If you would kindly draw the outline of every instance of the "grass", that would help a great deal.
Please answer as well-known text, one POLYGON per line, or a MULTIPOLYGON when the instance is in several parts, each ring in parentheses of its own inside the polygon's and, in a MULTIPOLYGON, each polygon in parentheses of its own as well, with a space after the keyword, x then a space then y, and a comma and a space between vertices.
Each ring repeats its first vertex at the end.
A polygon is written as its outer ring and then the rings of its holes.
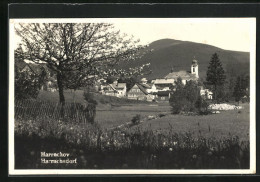
POLYGON ((88 120, 88 116, 82 105, 78 103, 67 103, 63 106, 56 102, 41 101, 35 100, 19 100, 15 102, 15 117, 17 118, 21 118, 36 119, 37 117, 46 118, 50 118, 58 120, 60 119, 68 121, 81 122, 87 122, 88 120))
MULTIPOLYGON (((198 138, 193 138, 191 133, 174 133, 171 128, 168 132, 159 133, 148 129, 144 131, 140 130, 133 132, 127 128, 115 131, 103 131, 99 129, 98 125, 94 125, 66 122, 49 119, 49 120, 40 118, 33 120, 17 119, 15 125, 15 169, 42 169, 46 168, 53 169, 245 169, 249 167, 249 141, 241 142, 238 137, 229 137, 218 139, 213 137, 207 138, 201 136, 198 138), (41 162, 41 152, 65 152, 69 153, 71 160, 77 159, 78 162, 73 164, 45 164, 41 162)), ((51 159, 61 159, 58 157, 51 159)))
MULTIPOLYGON (((66 101, 66 102, 71 103, 71 102, 82 103, 84 101, 84 97, 83 95, 84 91, 82 90, 75 90, 77 91, 69 90, 64 90, 64 94, 66 101)), ((59 102, 59 95, 58 91, 52 92, 47 91, 43 91, 41 90, 38 95, 37 100, 47 101, 52 102, 59 102)))
MULTIPOLYGON (((96 100, 102 108, 103 105, 109 105, 118 106, 132 104, 146 104, 150 102, 144 101, 130 100, 126 98, 119 98, 112 96, 101 95, 100 93, 93 93, 94 100, 96 100)), ((67 103, 82 103, 84 102, 84 98, 83 93, 84 95, 84 90, 75 90, 77 91, 71 90, 64 90, 64 94, 65 100, 67 103)), ((49 101, 50 102, 59 102, 59 94, 56 90, 56 92, 43 91, 41 90, 38 95, 37 100, 49 101)))
POLYGON ((203 116, 197 115, 193 116, 175 115, 167 115, 164 117, 154 120, 150 120, 139 125, 139 127, 145 129, 150 127, 153 130, 164 131, 169 129, 171 126, 175 132, 191 132, 196 134, 200 134, 206 137, 210 137, 213 136, 218 138, 222 137, 226 137, 229 135, 233 135, 238 136, 242 140, 249 140, 249 111, 248 104, 243 104, 244 109, 240 110, 220 111, 222 113, 218 114, 204 115, 203 116))
MULTIPOLYGON (((98 103, 97 108, 97 112, 95 121, 100 124, 101 127, 105 129, 114 127, 131 121, 133 117, 137 114, 139 114, 143 117, 158 114, 162 112, 170 112, 170 109, 168 103, 155 104, 150 102, 138 101, 125 99, 102 95, 96 93, 94 96, 98 103)), ((67 103, 83 103, 84 99, 83 95, 84 91, 82 90, 70 91, 72 90, 65 90, 64 93, 67 103)), ((58 92, 54 92, 40 91, 37 100, 51 102, 59 102, 59 97, 58 92)))
POLYGON ((170 113, 170 109, 168 105, 169 104, 162 104, 158 105, 150 104, 133 104, 131 105, 124 106, 118 107, 113 107, 107 108, 104 110, 97 110, 96 120, 97 124, 98 122, 102 128, 109 128, 121 125, 127 122, 131 122, 132 118, 137 114, 141 114, 141 117, 146 117, 150 115, 156 115, 163 112, 167 112, 170 113))
MULTIPOLYGON (((95 96, 98 101, 96 118, 95 121, 100 125, 102 129, 108 129, 130 122, 136 114, 140 114, 142 118, 153 115, 158 115, 161 113, 167 113, 164 117, 153 120, 149 120, 131 128, 134 129, 138 127, 142 129, 150 128, 155 131, 164 131, 169 130, 170 125, 175 130, 173 131, 182 133, 188 131, 208 137, 213 136, 218 138, 230 135, 237 135, 240 139, 247 140, 249 139, 248 132, 249 134, 249 104, 242 104, 243 108, 242 110, 237 110, 223 111, 219 114, 206 115, 202 116, 197 115, 193 116, 175 115, 170 114, 171 109, 168 103, 154 103, 134 102, 130 100, 125 101, 125 100, 119 102, 119 98, 104 96, 95 94, 95 96), (99 102, 104 99, 113 101, 114 104, 103 104, 99 102)), ((65 93, 66 102, 82 102, 83 98, 83 90, 71 91, 66 90, 65 93)), ((42 91, 39 95, 40 100, 58 101, 58 92, 48 92, 42 91)))
MULTIPOLYGON (((60 120, 40 115, 34 119, 24 116, 15 120, 15 167, 18 169, 40 169, 44 168, 57 169, 141 169, 240 169, 245 169, 249 167, 249 104, 243 104, 243 110, 223 111, 219 114, 199 116, 172 115, 170 112, 170 107, 168 103, 156 103, 136 102, 111 98, 102 96, 97 98, 103 98, 111 100, 114 104, 109 104, 99 99, 96 118, 96 124, 93 125, 60 120), (42 164, 40 154, 42 151, 51 152, 57 152, 61 151, 70 153, 72 158, 77 158, 78 163, 65 165, 57 164, 42 164), (159 116, 155 119, 148 119, 138 124, 111 130, 109 129, 131 121, 136 114, 140 114, 141 120, 150 116, 159 116)), ((83 98, 83 92, 79 91, 72 94, 66 91, 65 96, 68 102, 80 102, 83 98)), ((38 100, 57 102, 57 93, 43 92, 39 95, 38 100)))

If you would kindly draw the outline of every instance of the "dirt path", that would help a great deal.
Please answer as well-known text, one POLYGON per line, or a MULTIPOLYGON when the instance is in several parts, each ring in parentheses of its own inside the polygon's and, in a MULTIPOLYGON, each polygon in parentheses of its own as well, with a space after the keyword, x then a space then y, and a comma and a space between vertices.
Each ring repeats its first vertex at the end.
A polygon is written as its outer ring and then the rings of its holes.
POLYGON ((159 118, 163 117, 169 114, 170 113, 167 113, 163 112, 165 113, 160 113, 156 115, 151 115, 147 116, 140 120, 141 121, 137 123, 139 124, 134 124, 131 122, 127 122, 123 124, 113 127, 109 128, 108 131, 114 130, 126 127, 130 127, 139 125, 140 124, 149 120, 149 121, 151 120, 155 120, 159 118))

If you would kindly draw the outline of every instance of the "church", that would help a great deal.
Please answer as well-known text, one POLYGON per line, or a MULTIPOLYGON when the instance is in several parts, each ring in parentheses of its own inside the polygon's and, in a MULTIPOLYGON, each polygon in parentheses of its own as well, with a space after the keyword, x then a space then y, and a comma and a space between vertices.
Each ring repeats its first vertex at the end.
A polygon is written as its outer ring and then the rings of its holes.
POLYGON ((172 80, 176 81, 178 77, 182 78, 183 85, 184 84, 188 83, 186 82, 191 80, 196 81, 198 81, 199 77, 198 66, 199 68, 198 63, 198 61, 194 59, 192 62, 191 66, 191 70, 189 71, 184 71, 182 70, 177 72, 173 72, 173 70, 167 75, 165 77, 166 81, 168 79, 174 79, 172 80))

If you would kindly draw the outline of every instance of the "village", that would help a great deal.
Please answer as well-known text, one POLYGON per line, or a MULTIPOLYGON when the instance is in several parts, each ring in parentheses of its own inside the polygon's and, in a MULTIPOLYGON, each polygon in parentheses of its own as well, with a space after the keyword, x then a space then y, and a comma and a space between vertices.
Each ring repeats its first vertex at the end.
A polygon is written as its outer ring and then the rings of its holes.
MULTIPOLYGON (((95 81, 94 87, 94 91, 99 93, 103 95, 112 96, 120 98, 127 98, 127 99, 144 101, 153 102, 168 102, 172 92, 175 90, 174 85, 178 78, 181 78, 184 86, 190 80, 198 82, 199 78, 199 66, 198 62, 195 58, 191 63, 190 69, 189 71, 181 70, 177 72, 172 71, 163 78, 158 78, 151 80, 148 84, 148 81, 145 77, 139 80, 141 82, 135 83, 129 90, 126 83, 118 82, 118 79, 116 79, 111 83, 107 83, 107 80, 102 78, 95 81)), ((40 89, 52 92, 57 92, 57 86, 56 79, 49 73, 48 77, 48 81, 40 89)), ((27 64, 20 70, 23 72, 27 72, 31 73, 40 72, 41 69, 47 70, 44 65, 38 66, 31 64, 27 64)), ((207 99, 212 100, 213 92, 208 89, 204 88, 203 86, 199 86, 200 91, 200 95, 207 99)))
MULTIPOLYGON (((126 88, 126 83, 120 83, 116 80, 111 84, 106 84, 104 80, 99 80, 100 86, 100 93, 104 95, 114 96, 122 98, 125 97, 129 99, 137 100, 154 101, 168 101, 170 97, 172 91, 174 91, 174 85, 178 78, 181 78, 184 85, 189 81, 192 80, 197 82, 199 78, 199 74, 198 70, 199 68, 198 61, 194 59, 192 62, 190 71, 183 71, 183 70, 176 72, 171 71, 170 73, 163 78, 159 78, 152 80, 149 84, 146 78, 142 78, 140 83, 136 83, 128 92, 126 88)), ((213 94, 210 90, 202 88, 204 87, 200 85, 200 95, 205 97, 207 99, 212 99, 213 94)))

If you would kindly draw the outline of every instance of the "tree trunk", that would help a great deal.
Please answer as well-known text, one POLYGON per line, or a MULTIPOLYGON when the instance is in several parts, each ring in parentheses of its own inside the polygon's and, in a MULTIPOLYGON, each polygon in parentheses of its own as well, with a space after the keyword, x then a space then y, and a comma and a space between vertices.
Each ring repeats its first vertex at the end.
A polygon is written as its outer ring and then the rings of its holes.
POLYGON ((65 104, 65 100, 63 88, 63 76, 61 72, 57 72, 57 83, 59 91, 59 100, 60 104, 64 105, 65 104))

